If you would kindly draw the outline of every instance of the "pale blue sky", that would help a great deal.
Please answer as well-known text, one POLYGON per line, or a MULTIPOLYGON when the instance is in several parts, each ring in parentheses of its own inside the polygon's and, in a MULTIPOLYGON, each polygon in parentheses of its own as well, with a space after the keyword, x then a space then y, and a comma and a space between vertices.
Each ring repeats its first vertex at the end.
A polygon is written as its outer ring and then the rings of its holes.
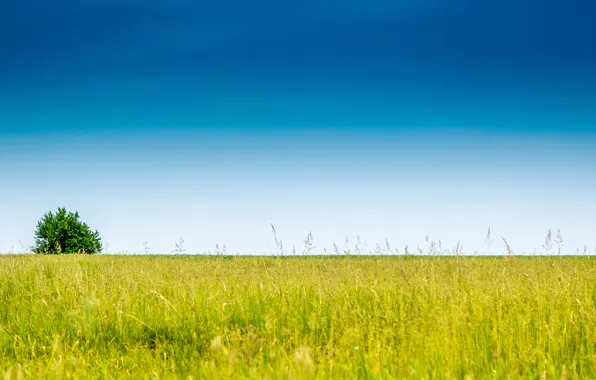
MULTIPOLYGON (((530 251, 541 246, 546 230, 561 228, 568 248, 596 246, 593 236, 596 201, 593 197, 595 139, 587 133, 585 139, 510 133, 506 136, 467 130, 436 130, 400 132, 384 130, 350 131, 345 129, 264 131, 260 132, 175 130, 79 133, 66 132, 40 137, 14 135, 5 140, 0 168, 5 175, 0 194, 1 251, 20 250, 19 240, 28 246, 36 220, 46 211, 61 206, 80 211, 82 217, 99 230, 112 251, 141 252, 145 240, 154 252, 171 252, 174 240, 183 237, 189 252, 204 252, 225 243, 230 251, 245 253, 270 252, 270 223, 274 223, 286 247, 302 247, 302 240, 311 229, 318 247, 331 250, 333 242, 354 241, 358 234, 371 245, 386 238, 397 247, 424 245, 424 235, 443 240, 445 247, 461 240, 467 250, 485 250, 484 236, 490 224, 496 237, 504 234, 515 250, 530 251), (236 142, 225 137, 235 132, 236 142)), ((494 251, 502 251, 502 242, 495 243, 494 251)))

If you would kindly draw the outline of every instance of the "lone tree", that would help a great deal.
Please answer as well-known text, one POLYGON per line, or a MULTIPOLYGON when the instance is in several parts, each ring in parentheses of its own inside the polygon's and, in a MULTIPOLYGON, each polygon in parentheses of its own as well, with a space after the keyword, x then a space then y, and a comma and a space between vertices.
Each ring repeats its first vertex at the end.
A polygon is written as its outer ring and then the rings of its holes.
POLYGON ((93 254, 101 252, 102 248, 101 239, 97 231, 92 231, 86 223, 80 221, 78 212, 67 212, 65 208, 59 208, 55 215, 51 212, 46 213, 38 223, 35 233, 35 245, 32 251, 37 254, 71 254, 76 253, 93 254))

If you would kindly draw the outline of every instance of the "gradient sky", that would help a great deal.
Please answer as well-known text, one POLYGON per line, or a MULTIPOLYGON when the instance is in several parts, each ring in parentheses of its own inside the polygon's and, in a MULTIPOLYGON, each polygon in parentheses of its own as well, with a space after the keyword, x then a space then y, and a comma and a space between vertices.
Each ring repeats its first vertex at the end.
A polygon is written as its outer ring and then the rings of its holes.
MULTIPOLYGON (((596 3, 590 0, 502 1, 443 0, 295 1, 98 0, 0 1, 0 252, 19 251, 32 244, 36 221, 46 212, 61 207, 79 211, 83 219, 99 231, 112 252, 142 252, 145 240, 153 252, 172 252, 176 240, 183 236, 187 252, 205 252, 225 243, 231 253, 272 253, 271 222, 275 225, 286 249, 302 250, 302 241, 311 229, 318 251, 355 242, 357 234, 371 246, 386 239, 395 246, 425 247, 425 234, 451 248, 460 239, 466 252, 487 251, 484 238, 489 225, 497 239, 504 235, 516 252, 540 251, 547 230, 561 228, 568 253, 586 245, 592 254, 596 247, 596 3)), ((504 252, 502 241, 494 242, 492 253, 504 252)))

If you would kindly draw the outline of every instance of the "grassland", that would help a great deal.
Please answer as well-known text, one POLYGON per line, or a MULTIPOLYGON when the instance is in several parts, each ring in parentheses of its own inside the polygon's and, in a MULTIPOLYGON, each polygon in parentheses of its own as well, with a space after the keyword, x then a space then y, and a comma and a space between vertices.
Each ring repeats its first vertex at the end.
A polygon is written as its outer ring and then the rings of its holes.
POLYGON ((251 257, 76 256, 0 256, 0 374, 7 378, 271 378, 550 378, 596 378, 596 259, 572 257, 531 258, 511 257, 492 258, 436 257, 251 257))

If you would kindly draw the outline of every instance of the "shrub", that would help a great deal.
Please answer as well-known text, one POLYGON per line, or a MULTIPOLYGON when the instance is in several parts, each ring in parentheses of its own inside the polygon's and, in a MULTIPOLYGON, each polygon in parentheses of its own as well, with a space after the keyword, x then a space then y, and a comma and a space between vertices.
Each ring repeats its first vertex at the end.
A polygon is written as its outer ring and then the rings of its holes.
POLYGON ((87 224, 79 220, 79 216, 78 212, 67 212, 65 208, 59 208, 55 215, 51 212, 46 213, 38 223, 35 233, 35 245, 32 251, 37 254, 67 254, 78 253, 93 254, 101 252, 102 248, 101 239, 97 231, 92 231, 87 224))

